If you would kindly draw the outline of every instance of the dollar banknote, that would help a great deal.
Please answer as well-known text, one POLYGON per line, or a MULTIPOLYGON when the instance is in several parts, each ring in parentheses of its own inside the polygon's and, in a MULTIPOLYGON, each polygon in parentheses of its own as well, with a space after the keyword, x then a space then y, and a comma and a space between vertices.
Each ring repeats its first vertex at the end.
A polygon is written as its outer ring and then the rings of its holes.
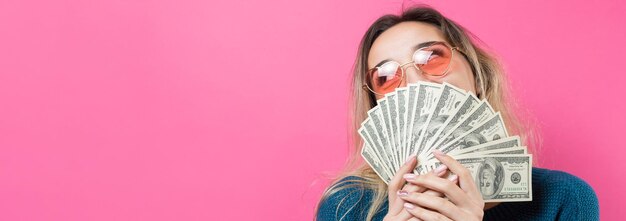
POLYGON ((457 109, 461 107, 461 103, 470 95, 466 94, 464 90, 458 88, 450 84, 444 83, 443 87, 434 107, 434 108, 428 116, 423 130, 421 130, 417 144, 417 153, 425 152, 430 148, 425 145, 445 123, 457 109))
POLYGON ((497 140, 506 137, 508 137, 508 133, 501 117, 500 113, 498 113, 489 119, 483 122, 479 125, 472 129, 460 135, 456 138, 440 149, 444 153, 448 153, 454 150, 462 150, 470 147, 475 146, 491 141, 497 140))
POLYGON ((531 174, 532 164, 532 157, 520 136, 510 135, 501 114, 493 109, 487 100, 480 100, 473 92, 469 92, 447 83, 440 84, 428 82, 419 82, 400 87, 378 99, 370 109, 357 131, 362 140, 361 153, 364 160, 385 183, 389 183, 409 156, 418 157, 418 164, 412 171, 417 174, 423 174, 432 170, 440 164, 431 151, 439 150, 454 158, 472 172, 473 178, 487 202, 525 201, 532 200, 531 174))
POLYGON ((452 113, 452 116, 444 122, 440 129, 436 131, 432 137, 427 137, 425 146, 427 147, 425 151, 422 151, 422 153, 427 153, 436 146, 434 144, 436 143, 446 135, 447 135, 449 131, 455 128, 458 124, 462 122, 478 107, 480 103, 479 99, 472 94, 468 94, 463 102, 459 108, 452 113))
POLYGON ((398 116, 396 120, 398 129, 397 128, 398 133, 396 137, 397 139, 398 148, 400 148, 400 155, 401 155, 400 159, 406 159, 409 155, 405 152, 404 145, 404 139, 403 141, 405 131, 405 127, 407 115, 407 106, 408 100, 407 102, 408 97, 407 88, 403 86, 402 88, 398 88, 397 92, 398 96, 397 101, 397 106, 396 104, 398 116))
MULTIPOLYGON (((514 154, 516 155, 505 154, 501 155, 477 156, 460 157, 456 159, 458 162, 469 170, 475 183, 485 202, 499 202, 522 201, 532 201, 532 155, 524 154, 514 154)), ((441 165, 441 162, 433 162, 428 165, 431 170, 441 165)))
POLYGON ((409 136, 407 141, 408 143, 408 152, 411 154, 416 154, 418 150, 416 149, 416 145, 420 134, 423 127, 427 120, 431 110, 433 109, 436 101, 441 91, 442 86, 439 84, 420 82, 417 88, 414 105, 413 112, 409 121, 409 130, 408 132, 409 136))
POLYGON ((492 142, 489 142, 482 144, 463 149, 459 149, 451 151, 450 155, 458 155, 470 153, 478 153, 486 151, 488 151, 496 149, 502 149, 520 146, 521 145, 521 141, 519 136, 510 136, 512 137, 508 137, 496 140, 492 142))

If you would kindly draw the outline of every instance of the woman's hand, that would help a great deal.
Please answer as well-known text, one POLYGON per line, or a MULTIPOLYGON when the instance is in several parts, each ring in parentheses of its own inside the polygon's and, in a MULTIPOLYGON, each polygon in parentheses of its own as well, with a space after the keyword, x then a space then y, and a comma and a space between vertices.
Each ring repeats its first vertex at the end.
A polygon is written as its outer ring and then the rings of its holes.
MULTIPOLYGON (((434 173, 429 173, 417 176, 413 174, 408 174, 403 177, 412 184, 439 192, 446 196, 448 199, 441 197, 423 193, 415 192, 401 192, 399 198, 408 202, 403 205, 409 213, 422 220, 482 220, 484 213, 484 202, 473 180, 471 173, 462 165, 452 158, 436 150, 434 156, 455 174, 450 176, 447 179, 441 178, 434 173)), ((442 170, 439 167, 436 171, 442 170)))
MULTIPOLYGON (((417 160, 415 156, 411 156, 399 170, 389 183, 388 188, 388 198, 389 206, 388 213, 384 219, 385 221, 400 220, 404 221, 408 220, 413 221, 418 221, 419 219, 415 218, 411 213, 404 208, 405 201, 399 197, 401 192, 417 193, 421 193, 432 196, 439 197, 444 195, 432 190, 427 190, 427 188, 422 187, 408 183, 405 186, 405 181, 403 177, 406 174, 410 174, 417 164, 417 160), (399 189, 402 187, 402 190, 399 189)), ((444 172, 436 174, 441 176, 446 173, 444 168, 444 172)))

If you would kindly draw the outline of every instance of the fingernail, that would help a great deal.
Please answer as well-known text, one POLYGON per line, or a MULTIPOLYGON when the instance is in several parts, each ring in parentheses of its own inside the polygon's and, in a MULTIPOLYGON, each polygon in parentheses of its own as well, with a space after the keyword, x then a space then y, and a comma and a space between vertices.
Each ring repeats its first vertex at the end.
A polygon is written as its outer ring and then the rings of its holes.
POLYGON ((415 206, 409 203, 404 203, 404 207, 408 209, 413 209, 415 206))
POLYGON ((450 176, 449 175, 448 180, 455 182, 453 181, 456 181, 458 178, 459 177, 455 174, 454 174, 450 176))
POLYGON ((433 149, 433 154, 438 155, 436 156, 441 156, 446 155, 444 153, 437 149, 435 149, 434 151, 433 149))
POLYGON ((401 190, 396 193, 401 197, 403 197, 408 196, 408 192, 403 190, 401 190))
POLYGON ((408 159, 405 160, 405 164, 406 163, 412 162, 410 161, 416 158, 416 155, 412 155, 406 158, 408 159))
POLYGON ((443 164, 442 164, 438 166, 434 171, 435 174, 438 175, 445 171, 447 168, 447 166, 443 164))
POLYGON ((415 179, 416 175, 412 173, 407 173, 409 174, 405 174, 404 173, 403 178, 409 180, 415 179))

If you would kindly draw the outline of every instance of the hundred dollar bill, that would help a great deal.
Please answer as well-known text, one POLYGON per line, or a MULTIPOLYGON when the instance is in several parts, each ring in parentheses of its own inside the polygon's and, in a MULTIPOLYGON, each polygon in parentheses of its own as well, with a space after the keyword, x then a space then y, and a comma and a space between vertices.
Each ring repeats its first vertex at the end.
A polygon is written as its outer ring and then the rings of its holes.
POLYGON ((366 119, 361 125, 361 127, 358 131, 359 135, 363 138, 364 142, 366 148, 371 149, 371 152, 380 164, 382 168, 388 176, 392 177, 394 173, 390 167, 391 165, 390 161, 385 153, 386 153, 383 147, 376 142, 372 137, 376 137, 376 133, 371 134, 367 131, 373 131, 373 128, 370 123, 370 119, 366 119))
POLYGON ((380 106, 380 111, 379 115, 385 130, 386 137, 385 138, 387 141, 389 145, 390 151, 392 154, 393 161, 396 165, 397 164, 399 159, 396 153, 397 151, 395 145, 396 147, 394 140, 394 135, 392 129, 389 107, 389 102, 386 97, 383 98, 378 100, 379 108, 380 106))
POLYGON ((516 147, 504 149, 497 150, 485 151, 485 155, 502 155, 506 154, 513 155, 517 155, 528 154, 528 151, 526 146, 522 146, 520 147, 516 147))
POLYGON ((390 124, 387 126, 390 128, 391 134, 390 140, 391 140, 393 144, 393 148, 395 156, 398 161, 401 165, 403 160, 401 153, 401 148, 399 148, 399 136, 397 120, 398 116, 397 107, 397 93, 395 92, 389 93, 384 97, 387 99, 388 103, 387 102, 388 108, 389 118, 387 118, 386 124, 390 124))
POLYGON ((396 88, 397 96, 397 106, 396 104, 398 114, 397 121, 398 132, 397 136, 398 142, 396 143, 401 152, 401 156, 400 159, 406 159, 408 156, 403 147, 404 143, 403 137, 404 138, 406 120, 407 110, 407 87, 396 88))
POLYGON ((397 162, 393 153, 392 147, 388 139, 390 137, 386 128, 383 121, 384 117, 383 118, 381 108, 380 105, 370 109, 367 113, 371 121, 371 123, 374 128, 372 132, 368 130, 368 133, 373 134, 371 133, 376 133, 379 144, 384 148, 388 158, 390 161, 390 166, 393 171, 397 171, 397 162))
POLYGON ((442 88, 441 84, 437 84, 426 82, 419 82, 419 87, 417 87, 416 98, 415 105, 413 109, 413 115, 409 123, 409 132, 408 130, 409 137, 407 141, 408 145, 409 154, 417 154, 417 150, 415 146, 417 143, 422 128, 426 122, 427 117, 434 106, 442 88))
MULTIPOLYGON (((524 201, 532 201, 532 155, 490 155, 488 156, 458 158, 457 161, 469 170, 485 202, 501 202, 524 201)), ((430 165, 431 169, 438 167, 441 163, 437 162, 430 165)))
POLYGON ((438 143, 434 144, 432 149, 439 148, 448 145, 452 141, 458 138, 462 134, 467 133, 465 132, 472 130, 476 126, 481 124, 490 118, 495 114, 489 103, 485 101, 481 101, 481 104, 465 119, 460 123, 446 135, 443 136, 446 137, 438 141, 438 143))
POLYGON ((434 107, 434 108, 426 121, 427 122, 424 127, 419 137, 417 144, 417 153, 422 153, 428 149, 426 146, 427 141, 434 136, 434 135, 444 124, 451 115, 455 111, 460 107, 462 102, 470 95, 466 94, 464 90, 458 88, 447 83, 444 83, 440 94, 434 107))
POLYGON ((470 147, 471 148, 460 149, 454 150, 449 153, 449 155, 459 155, 473 153, 478 153, 491 150, 498 149, 502 149, 507 148, 516 147, 521 145, 520 137, 518 136, 510 136, 512 137, 508 137, 478 145, 470 147))
POLYGON ((443 125, 444 125, 442 129, 438 130, 435 134, 426 141, 427 150, 421 152, 424 153, 428 152, 435 147, 433 144, 438 143, 439 140, 444 138, 444 136, 448 134, 448 132, 455 128, 458 124, 464 121, 479 105, 481 101, 477 97, 472 94, 469 94, 459 108, 453 113, 451 117, 446 120, 443 125))
MULTIPOLYGON (((508 133, 499 112, 498 113, 480 125, 473 129, 461 135, 447 144, 441 148, 436 148, 445 153, 449 153, 456 149, 463 149, 482 144, 491 141, 497 140, 503 138, 508 137, 508 133)), ((429 171, 424 165, 420 165, 416 167, 415 171, 420 174, 429 171)), ((431 152, 423 158, 429 160, 435 158, 431 152)))
POLYGON ((362 148, 361 154, 364 159, 372 168, 379 177, 387 184, 391 179, 389 175, 387 174, 385 169, 381 162, 377 160, 373 153, 372 154, 371 148, 368 148, 365 143, 362 148))
POLYGON ((440 149, 443 153, 448 153, 456 149, 463 149, 503 138, 508 137, 508 133, 503 121, 499 112, 498 113, 486 121, 479 125, 473 129, 461 135, 457 138, 445 146, 440 149))
MULTIPOLYGON (((463 158, 480 157, 484 157, 492 155, 524 155, 528 154, 527 149, 527 147, 523 146, 521 147, 514 147, 502 149, 496 149, 482 152, 478 153, 471 153, 459 155, 448 155, 456 159, 463 158)), ((428 168, 434 168, 434 164, 438 162, 436 159, 432 159, 427 162, 428 168)))
POLYGON ((413 117, 414 113, 415 103, 418 91, 419 86, 420 85, 416 83, 412 83, 407 85, 407 91, 408 95, 407 100, 407 105, 406 118, 404 127, 404 131, 402 135, 402 148, 405 156, 408 157, 411 153, 408 146, 408 140, 410 137, 409 130, 410 132, 411 121, 413 117))
MULTIPOLYGON (((374 122, 374 117, 370 117, 362 123, 362 126, 370 137, 373 145, 379 152, 382 160, 386 161, 385 163, 392 172, 396 170, 392 167, 395 163, 391 157, 391 151, 388 147, 387 143, 383 142, 385 139, 385 137, 380 137, 384 135, 382 129, 378 129, 374 122)), ((376 116, 371 109, 372 113, 372 116, 376 116)), ((382 127, 379 123, 378 127, 382 127)))
POLYGON ((447 154, 455 158, 465 157, 476 156, 492 155, 505 154, 516 154, 520 155, 523 154, 527 154, 527 147, 523 146, 519 147, 513 147, 500 149, 496 149, 479 152, 473 153, 467 153, 458 155, 454 154, 447 154))

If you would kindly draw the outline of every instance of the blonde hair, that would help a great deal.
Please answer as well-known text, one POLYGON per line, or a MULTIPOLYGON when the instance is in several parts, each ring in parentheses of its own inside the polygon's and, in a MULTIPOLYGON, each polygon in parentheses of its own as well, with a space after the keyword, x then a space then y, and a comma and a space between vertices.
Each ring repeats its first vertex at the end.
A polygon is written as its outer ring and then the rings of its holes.
MULTIPOLYGON (((362 89, 368 66, 367 62, 370 49, 375 39, 384 31, 401 22, 421 22, 433 25, 443 33, 445 40, 453 46, 458 47, 465 52, 474 75, 476 91, 478 98, 487 100, 495 110, 500 112, 507 127, 509 133, 519 135, 526 146, 539 142, 529 124, 522 124, 518 115, 512 110, 516 109, 514 100, 508 93, 509 89, 505 81, 504 70, 496 57, 479 46, 476 42, 480 43, 484 48, 484 43, 477 37, 457 23, 445 17, 438 11, 427 5, 418 5, 405 10, 399 15, 387 14, 376 20, 369 28, 363 37, 358 48, 357 57, 353 67, 353 79, 351 85, 351 101, 350 138, 351 148, 349 158, 343 172, 338 175, 324 192, 320 201, 324 201, 327 197, 343 189, 354 187, 364 190, 369 190, 373 192, 371 204, 367 213, 367 220, 371 220, 376 213, 381 208, 387 197, 387 186, 375 173, 370 166, 363 161, 360 155, 363 142, 357 131, 361 123, 367 118, 367 111, 376 105, 376 97, 371 93, 362 89), (340 181, 348 176, 355 176, 363 179, 352 180, 348 183, 340 181)), ((537 147, 529 146, 530 150, 537 147)))

